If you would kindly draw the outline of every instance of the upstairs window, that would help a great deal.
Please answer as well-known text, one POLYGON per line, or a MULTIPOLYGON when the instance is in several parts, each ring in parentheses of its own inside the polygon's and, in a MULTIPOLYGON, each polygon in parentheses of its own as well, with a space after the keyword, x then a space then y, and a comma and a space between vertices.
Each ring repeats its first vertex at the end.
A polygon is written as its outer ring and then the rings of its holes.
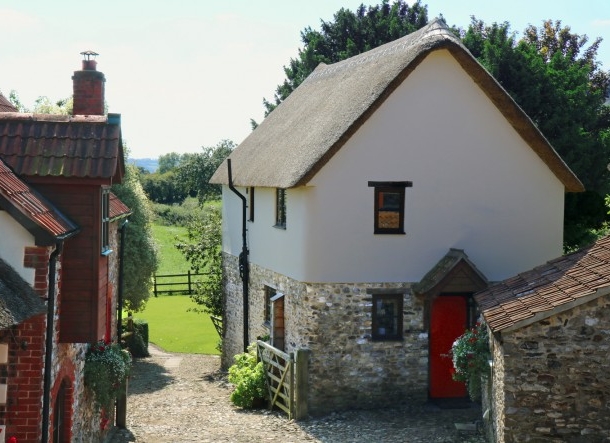
POLYGON ((405 187, 412 187, 412 182, 405 181, 397 182, 373 182, 368 182, 368 187, 374 187, 374 195, 375 199, 374 204, 374 234, 405 234, 404 225, 405 197, 405 187))
POLYGON ((250 187, 248 190, 248 197, 249 195, 248 203, 248 207, 249 211, 248 216, 248 221, 253 222, 254 222, 254 187, 250 187))
POLYGON ((276 220, 275 227, 286 229, 286 190, 281 188, 276 188, 276 220))
POLYGON ((101 254, 106 255, 110 254, 112 252, 110 248, 109 229, 110 220, 109 213, 109 195, 110 191, 109 188, 103 188, 101 192, 101 224, 100 222, 101 230, 100 234, 101 250, 101 254))
POLYGON ((372 294, 373 299, 372 320, 372 338, 375 340, 402 340, 403 336, 403 294, 372 294))

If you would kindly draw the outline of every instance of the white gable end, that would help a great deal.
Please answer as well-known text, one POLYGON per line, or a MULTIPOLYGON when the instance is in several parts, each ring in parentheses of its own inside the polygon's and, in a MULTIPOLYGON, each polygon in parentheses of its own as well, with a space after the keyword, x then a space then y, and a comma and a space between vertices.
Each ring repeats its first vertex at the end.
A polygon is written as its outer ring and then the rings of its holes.
MULTIPOLYGON (((274 207, 273 189, 257 191, 255 222, 249 225, 251 259, 255 263, 301 281, 316 282, 351 282, 418 281, 451 248, 464 249, 470 258, 490 280, 502 279, 560 255, 562 246, 564 186, 510 125, 488 98, 446 50, 431 53, 355 133, 306 186, 289 190, 286 231, 273 227, 274 207), (405 235, 382 235, 373 233, 374 213, 374 189, 368 186, 368 181, 413 181, 413 187, 405 190, 405 235)), ((231 217, 231 245, 224 245, 235 254, 241 231, 235 225, 240 213, 227 206, 225 217, 231 217)))

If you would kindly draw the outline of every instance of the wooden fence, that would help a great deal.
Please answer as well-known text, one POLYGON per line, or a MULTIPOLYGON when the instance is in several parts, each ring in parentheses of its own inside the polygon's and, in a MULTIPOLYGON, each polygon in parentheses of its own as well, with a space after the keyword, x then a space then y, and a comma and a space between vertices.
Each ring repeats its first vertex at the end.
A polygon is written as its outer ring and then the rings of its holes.
POLYGON ((287 354, 263 341, 257 340, 257 351, 258 359, 263 362, 264 368, 266 374, 270 409, 277 407, 288 414, 289 419, 302 419, 308 415, 307 402, 308 378, 307 370, 309 350, 300 350, 287 354))
POLYGON ((192 295, 197 279, 193 277, 205 276, 209 274, 205 273, 193 273, 189 271, 185 274, 168 274, 162 275, 154 274, 154 296, 156 297, 160 294, 178 294, 192 295))

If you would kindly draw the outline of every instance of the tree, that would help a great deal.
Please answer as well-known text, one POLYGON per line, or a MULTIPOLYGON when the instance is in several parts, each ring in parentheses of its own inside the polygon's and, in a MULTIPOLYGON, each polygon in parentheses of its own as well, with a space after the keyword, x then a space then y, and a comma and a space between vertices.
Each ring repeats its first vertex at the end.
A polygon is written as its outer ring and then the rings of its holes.
POLYGON ((181 203, 189 194, 185 186, 178 179, 176 170, 175 169, 162 173, 153 173, 140 176, 142 186, 148 198, 155 203, 170 204, 181 203))
MULTIPOLYGON (((287 78, 283 83, 277 86, 273 102, 263 99, 267 115, 278 105, 290 95, 320 63, 335 63, 387 43, 419 29, 427 24, 427 6, 421 5, 418 0, 410 8, 404 0, 399 0, 390 5, 388 0, 382 0, 381 4, 367 7, 361 5, 356 12, 342 8, 334 16, 334 22, 321 21, 321 30, 317 31, 308 26, 301 33, 301 39, 304 45, 303 49, 299 49, 298 58, 290 60, 289 65, 283 67, 287 78)), ((251 121, 251 125, 255 127, 257 122, 251 121)))
POLYGON ((151 228, 152 212, 145 194, 139 181, 137 168, 132 164, 127 164, 122 183, 113 185, 111 189, 131 210, 132 214, 129 218, 129 223, 126 228, 124 258, 124 278, 125 308, 132 311, 139 311, 143 309, 149 297, 152 286, 152 277, 158 266, 158 255, 151 228))
POLYGON ((232 151, 236 145, 231 140, 223 140, 214 147, 203 147, 203 153, 193 154, 186 154, 183 160, 177 169, 177 178, 179 182, 191 196, 196 195, 200 201, 211 200, 219 198, 221 193, 221 186, 208 183, 210 178, 222 162, 232 151))
POLYGON ((171 152, 166 154, 159 156, 158 161, 158 168, 157 173, 162 174, 170 171, 177 168, 180 164, 184 156, 175 152, 171 152))
POLYGON ((54 103, 46 96, 41 96, 36 99, 33 111, 35 113, 45 114, 66 115, 72 115, 73 105, 73 99, 71 96, 65 99, 61 99, 54 103))
POLYGON ((222 317, 223 311, 222 296, 223 292, 222 283, 222 258, 221 247, 222 239, 220 203, 209 203, 204 206, 203 218, 192 220, 187 226, 187 234, 188 242, 179 242, 176 246, 190 263, 192 269, 196 272, 202 271, 207 274, 204 280, 196 284, 195 293, 190 297, 199 305, 203 307, 199 310, 213 316, 222 317))
POLYGON ((610 84, 610 73, 602 71, 596 59, 600 38, 587 47, 588 38, 571 32, 569 27, 562 27, 560 22, 544 21, 542 27, 529 26, 524 33, 524 37, 518 40, 507 22, 488 26, 473 17, 469 29, 461 32, 463 42, 478 60, 482 63, 532 119, 563 159, 582 181, 588 192, 580 194, 570 194, 566 196, 564 224, 564 244, 566 251, 591 243, 607 217, 604 204, 604 196, 610 192, 610 176, 607 166, 610 161, 610 145, 608 135, 610 128, 610 110, 604 103, 610 84))

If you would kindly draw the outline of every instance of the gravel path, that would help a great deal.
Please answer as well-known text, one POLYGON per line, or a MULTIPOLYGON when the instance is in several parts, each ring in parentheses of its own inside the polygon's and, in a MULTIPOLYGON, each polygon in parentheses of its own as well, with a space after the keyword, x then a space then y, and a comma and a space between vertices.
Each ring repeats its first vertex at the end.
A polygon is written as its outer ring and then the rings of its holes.
POLYGON ((371 411, 352 411, 296 422, 288 420, 285 415, 265 410, 245 411, 233 406, 229 400, 231 387, 219 369, 220 361, 218 356, 166 353, 150 345, 151 357, 137 360, 130 380, 127 409, 127 430, 119 430, 109 443, 145 442, 276 442, 289 443, 312 442, 336 443, 357 442, 377 443, 412 442, 481 443, 485 441, 481 436, 462 436, 457 434, 453 422, 472 422, 481 416, 478 408, 462 409, 441 409, 430 404, 371 411))

